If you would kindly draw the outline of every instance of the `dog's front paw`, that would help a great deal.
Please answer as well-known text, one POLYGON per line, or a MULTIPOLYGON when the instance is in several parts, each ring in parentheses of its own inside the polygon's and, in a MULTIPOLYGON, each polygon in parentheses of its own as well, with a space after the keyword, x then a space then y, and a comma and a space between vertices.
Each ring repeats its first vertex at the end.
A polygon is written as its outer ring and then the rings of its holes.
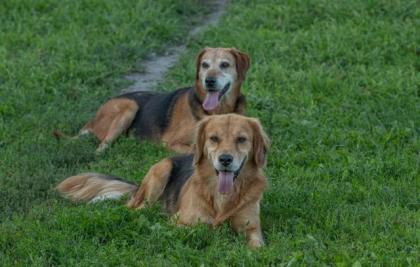
POLYGON ((258 238, 253 238, 248 241, 248 245, 250 248, 254 248, 254 249, 264 246, 264 241, 262 239, 258 238))

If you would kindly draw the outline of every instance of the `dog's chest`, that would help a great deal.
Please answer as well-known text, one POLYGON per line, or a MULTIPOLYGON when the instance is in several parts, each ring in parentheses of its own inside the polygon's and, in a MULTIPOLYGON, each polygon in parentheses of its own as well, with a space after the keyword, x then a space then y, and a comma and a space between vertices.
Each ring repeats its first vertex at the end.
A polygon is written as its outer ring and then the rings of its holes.
POLYGON ((232 196, 230 195, 221 194, 216 190, 213 197, 213 207, 216 212, 216 214, 218 214, 224 210, 227 202, 231 199, 232 196))

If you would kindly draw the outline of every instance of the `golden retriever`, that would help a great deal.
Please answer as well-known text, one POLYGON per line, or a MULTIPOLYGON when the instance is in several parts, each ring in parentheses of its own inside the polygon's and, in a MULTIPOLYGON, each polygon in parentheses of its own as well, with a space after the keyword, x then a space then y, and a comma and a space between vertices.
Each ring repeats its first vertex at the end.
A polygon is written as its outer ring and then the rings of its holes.
POLYGON ((129 208, 142 208, 159 200, 167 212, 175 217, 177 223, 183 225, 192 225, 198 223, 203 223, 216 226, 228 220, 235 231, 244 232, 251 247, 258 247, 264 245, 260 223, 260 202, 267 183, 262 169, 265 165, 268 146, 268 140, 258 120, 234 114, 209 116, 199 123, 196 136, 195 153, 172 157, 164 159, 152 166, 139 187, 114 176, 92 173, 87 173, 67 178, 57 186, 57 190, 70 199, 77 201, 88 201, 95 202, 105 199, 118 198, 125 194, 132 194, 127 204, 129 208))

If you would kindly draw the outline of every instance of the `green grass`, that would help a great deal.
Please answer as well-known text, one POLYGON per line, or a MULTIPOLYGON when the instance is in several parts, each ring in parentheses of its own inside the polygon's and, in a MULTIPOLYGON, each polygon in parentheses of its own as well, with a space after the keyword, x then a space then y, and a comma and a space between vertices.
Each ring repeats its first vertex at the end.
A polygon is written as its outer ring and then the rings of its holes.
POLYGON ((248 100, 248 114, 260 118, 273 141, 266 171, 271 185, 263 200, 262 218, 266 247, 258 251, 250 251, 244 244, 244 236, 234 235, 227 225, 212 231, 205 226, 178 228, 165 217, 158 207, 140 212, 128 210, 116 202, 87 205, 72 204, 58 197, 53 190, 55 184, 67 176, 86 171, 110 173, 138 181, 152 164, 170 153, 158 145, 122 138, 100 157, 94 156, 95 140, 90 138, 75 142, 56 142, 49 133, 56 127, 73 133, 93 114, 100 103, 127 85, 120 77, 135 67, 135 61, 151 51, 162 51, 167 42, 181 41, 198 6, 167 1, 142 1, 134 8, 126 1, 105 4, 101 1, 77 4, 72 1, 53 2, 43 1, 31 8, 29 2, 15 0, 0 4, 0 38, 0 220, 0 262, 4 265, 201 265, 266 265, 415 266, 419 264, 419 202, 420 101, 418 89, 420 82, 416 28, 419 14, 415 1, 274 1, 233 1, 220 24, 190 41, 188 51, 161 85, 168 90, 191 84, 194 76, 194 56, 202 46, 234 46, 250 53, 252 65, 244 87, 248 100))

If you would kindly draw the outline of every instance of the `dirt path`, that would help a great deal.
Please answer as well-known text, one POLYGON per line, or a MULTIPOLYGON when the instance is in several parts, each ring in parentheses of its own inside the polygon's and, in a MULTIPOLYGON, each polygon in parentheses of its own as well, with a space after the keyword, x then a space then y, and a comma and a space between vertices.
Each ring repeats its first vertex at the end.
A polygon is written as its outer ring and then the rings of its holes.
MULTIPOLYGON (((153 90, 156 86, 163 78, 166 72, 175 65, 179 58, 186 49, 186 44, 181 44, 183 45, 169 47, 166 53, 162 55, 151 54, 140 64, 145 67, 145 71, 141 73, 131 73, 124 78, 134 82, 132 85, 124 89, 123 92, 142 91, 153 90)), ((207 1, 203 1, 203 4, 210 5, 211 11, 208 15, 203 17, 201 23, 198 23, 195 27, 190 30, 188 37, 191 38, 213 25, 217 24, 226 7, 227 0, 207 1)))

